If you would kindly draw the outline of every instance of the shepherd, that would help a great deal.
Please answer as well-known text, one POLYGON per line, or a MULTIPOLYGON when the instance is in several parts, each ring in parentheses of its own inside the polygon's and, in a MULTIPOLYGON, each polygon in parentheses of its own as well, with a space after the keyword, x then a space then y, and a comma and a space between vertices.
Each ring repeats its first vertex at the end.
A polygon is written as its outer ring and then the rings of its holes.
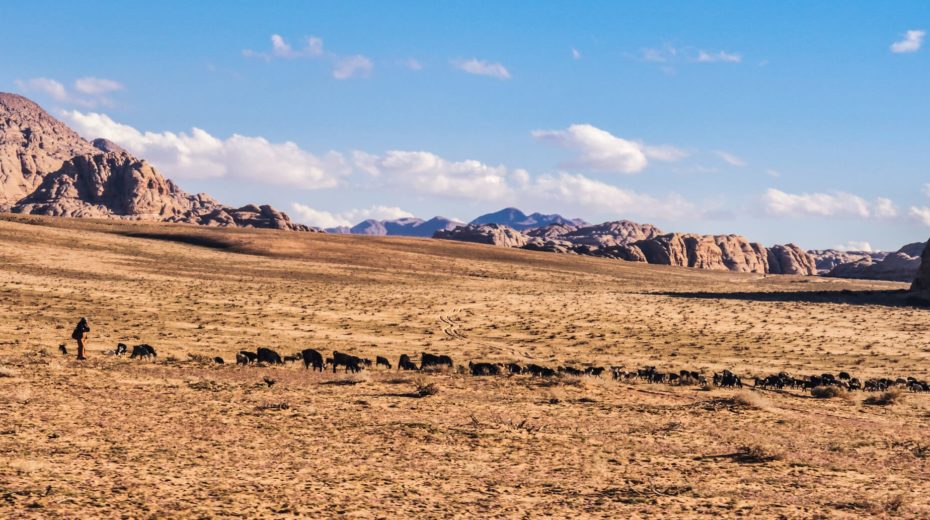
POLYGON ((87 337, 87 334, 90 330, 85 317, 81 317, 72 334, 72 339, 76 340, 78 345, 77 356, 77 360, 85 360, 85 341, 87 337))

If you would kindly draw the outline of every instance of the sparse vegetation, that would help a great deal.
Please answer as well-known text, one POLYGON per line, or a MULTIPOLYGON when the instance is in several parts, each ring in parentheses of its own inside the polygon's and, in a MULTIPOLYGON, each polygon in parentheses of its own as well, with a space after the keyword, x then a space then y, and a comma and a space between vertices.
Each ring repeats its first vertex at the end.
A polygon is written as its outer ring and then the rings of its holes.
MULTIPOLYGON (((623 365, 625 371, 653 364, 668 372, 691 369, 706 377, 728 368, 739 374, 853 372, 860 377, 930 375, 915 354, 925 349, 926 311, 888 305, 838 305, 824 291, 897 290, 902 284, 719 273, 425 240, 288 234, 247 230, 183 229, 189 233, 232 238, 227 250, 121 236, 128 231, 154 233, 163 227, 137 223, 54 220, 20 216, 38 224, 0 223, 0 333, 0 416, 1 517, 154 517, 277 516, 531 516, 542 511, 553 517, 787 517, 873 515, 930 518, 930 485, 925 483, 930 394, 903 393, 904 405, 854 406, 842 399, 810 399, 803 390, 758 391, 590 377, 472 376, 459 373, 469 360, 578 367, 623 365), (335 349, 365 357, 411 355, 416 363, 422 351, 452 355, 456 369, 426 372, 371 367, 358 375, 307 370, 301 364, 236 366, 235 353, 270 345, 284 356, 312 346, 328 357, 335 349), (85 313, 93 330, 87 362, 77 363, 68 337, 74 318, 85 313), (102 354, 119 343, 155 345, 159 358, 145 361, 102 354), (71 354, 36 355, 37 350, 66 341, 71 354), (715 298, 677 297, 675 293, 721 294, 715 298), (821 291, 815 299, 804 299, 806 290, 821 291)), ((856 404, 882 394, 855 392, 856 404)))
POLYGON ((903 398, 903 393, 895 389, 894 390, 886 391, 879 394, 867 397, 863 402, 868 405, 881 406, 885 406, 892 405, 898 402, 903 398))

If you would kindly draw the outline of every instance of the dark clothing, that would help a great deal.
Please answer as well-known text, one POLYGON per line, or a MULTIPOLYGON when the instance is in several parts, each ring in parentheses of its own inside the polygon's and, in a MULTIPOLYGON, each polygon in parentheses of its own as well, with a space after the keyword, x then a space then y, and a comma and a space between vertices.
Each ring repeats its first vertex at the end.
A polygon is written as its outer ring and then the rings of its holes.
POLYGON ((91 331, 86 321, 83 317, 78 323, 72 334, 72 338, 76 340, 78 344, 77 359, 81 360, 85 359, 85 344, 86 334, 91 331))

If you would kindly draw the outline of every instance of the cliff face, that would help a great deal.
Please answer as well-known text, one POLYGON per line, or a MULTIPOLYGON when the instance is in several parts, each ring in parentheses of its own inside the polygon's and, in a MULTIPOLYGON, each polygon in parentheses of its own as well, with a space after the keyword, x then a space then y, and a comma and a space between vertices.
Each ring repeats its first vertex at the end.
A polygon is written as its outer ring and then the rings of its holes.
MULTIPOLYGON (((911 292, 913 296, 923 301, 930 302, 930 247, 925 247, 920 258, 921 261, 911 287, 911 292)), ((926 246, 930 246, 929 241, 926 246)))
POLYGON ((89 142, 29 100, 17 95, 0 93, 0 210, 18 213, 68 217, 111 218, 179 222, 214 226, 259 227, 287 230, 310 230, 307 226, 292 223, 287 215, 267 206, 246 206, 238 209, 227 207, 205 194, 189 195, 172 182, 160 175, 152 165, 127 153, 115 143, 102 139, 89 142))
POLYGON ((795 245, 775 246, 770 249, 737 235, 703 235, 674 233, 662 234, 652 226, 621 221, 580 228, 558 224, 536 229, 524 234, 503 225, 470 225, 450 231, 437 232, 433 238, 457 240, 560 253, 569 253, 664 265, 737 272, 810 275, 816 274, 815 259, 795 245))

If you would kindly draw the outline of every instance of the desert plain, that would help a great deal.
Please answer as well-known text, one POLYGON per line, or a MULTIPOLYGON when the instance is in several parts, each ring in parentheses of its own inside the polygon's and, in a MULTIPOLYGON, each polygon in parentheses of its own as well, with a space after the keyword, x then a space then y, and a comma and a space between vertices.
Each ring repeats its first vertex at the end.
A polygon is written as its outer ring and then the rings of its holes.
POLYGON ((351 236, 5 215, 0 221, 0 517, 7 518, 467 518, 692 518, 930 518, 930 394, 902 392, 890 402, 866 404, 866 391, 820 400, 801 390, 753 390, 752 377, 785 371, 798 376, 846 370, 857 377, 930 377, 930 309, 907 305, 906 284, 706 271, 425 239, 351 236), (402 372, 373 367, 358 374, 309 371, 301 365, 236 366, 235 353, 263 346, 288 355, 305 348, 390 358, 427 352, 450 355, 459 367, 474 361, 638 368, 649 364, 666 371, 735 372, 748 384, 742 389, 670 385, 592 376, 537 378, 527 375, 474 377, 462 371, 402 372), (77 362, 70 333, 80 315, 90 320, 89 360, 77 362), (109 355, 118 342, 152 344, 159 354, 154 361, 109 355))

